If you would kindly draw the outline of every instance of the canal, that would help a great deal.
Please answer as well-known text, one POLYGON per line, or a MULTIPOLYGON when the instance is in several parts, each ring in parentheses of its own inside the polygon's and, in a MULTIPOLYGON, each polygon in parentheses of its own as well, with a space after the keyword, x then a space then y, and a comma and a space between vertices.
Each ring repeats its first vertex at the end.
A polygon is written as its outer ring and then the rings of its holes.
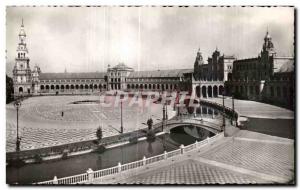
POLYGON ((21 184, 29 184, 48 180, 52 180, 55 175, 59 178, 85 173, 89 167, 95 171, 115 166, 119 163, 117 162, 127 163, 142 159, 144 156, 149 157, 161 154, 166 150, 167 151, 178 149, 181 144, 188 145, 193 143, 197 140, 200 141, 206 138, 214 135, 214 134, 204 129, 186 125, 172 129, 170 134, 165 134, 156 138, 154 142, 141 141, 136 144, 129 144, 124 146, 108 149, 102 153, 91 153, 83 155, 71 157, 65 160, 48 161, 38 164, 29 164, 22 167, 21 168, 7 167, 6 178, 8 184, 12 184, 16 183, 21 184))

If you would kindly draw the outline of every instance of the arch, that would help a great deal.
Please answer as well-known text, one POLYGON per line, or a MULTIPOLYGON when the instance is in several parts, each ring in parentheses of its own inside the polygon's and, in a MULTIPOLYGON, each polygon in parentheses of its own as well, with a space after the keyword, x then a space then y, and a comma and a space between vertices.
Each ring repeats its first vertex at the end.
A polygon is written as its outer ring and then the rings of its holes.
POLYGON ((103 86, 104 90, 105 89, 107 88, 105 83, 103 86))
POLYGON ((90 84, 89 87, 91 89, 93 89, 93 84, 90 84))
POLYGON ((200 96, 200 92, 201 94, 200 90, 200 86, 196 86, 195 91, 196 91, 196 95, 199 99, 200 96))
POLYGON ((219 87, 219 95, 222 95, 224 91, 224 87, 225 86, 221 85, 219 87))
POLYGON ((44 90, 45 86, 44 88, 44 85, 41 85, 40 88, 42 90, 44 90))
POLYGON ((284 85, 282 89, 283 95, 283 97, 287 97, 287 93, 288 95, 287 91, 287 87, 285 86, 284 85))
POLYGON ((138 83, 137 85, 136 83, 136 89, 140 88, 139 87, 138 83))
POLYGON ((149 89, 152 89, 152 85, 150 83, 149 85, 149 89))
POLYGON ((213 97, 217 97, 218 95, 218 88, 215 84, 215 86, 213 86, 213 97))
POLYGON ((86 83, 85 85, 85 89, 88 89, 89 87, 86 83))
POLYGON ((147 89, 148 88, 147 84, 144 84, 144 89, 147 89))
POLYGON ((208 86, 208 97, 212 97, 212 86, 208 86))
POLYGON ((270 94, 272 98, 274 95, 274 87, 272 86, 270 86, 270 94))
POLYGON ((49 90, 49 85, 46 85, 46 90, 49 90))
POLYGON ((173 86, 174 85, 170 84, 170 90, 173 90, 173 86))
POLYGON ((155 91, 156 87, 156 84, 153 84, 153 88, 155 91))
POLYGON ((23 93, 23 87, 19 87, 19 93, 23 93))
POLYGON ((242 86, 240 86, 240 95, 244 94, 243 93, 243 91, 244 87, 242 86))
POLYGON ((83 89, 84 87, 82 83, 80 86, 80 89, 83 89))
POLYGON ((61 85, 61 90, 64 90, 64 85, 61 85))
POLYGON ((178 86, 177 88, 177 84, 174 84, 174 90, 177 90, 178 86))
POLYGON ((277 97, 281 97, 281 90, 280 86, 277 86, 277 91, 276 89, 277 93, 277 97))
POLYGON ((159 91, 160 87, 160 84, 157 84, 157 88, 159 91))
POLYGON ((71 88, 72 89, 74 89, 74 85, 72 83, 71 88))
POLYGON ((169 89, 169 85, 167 83, 165 86, 166 91, 167 90, 169 89))
POLYGON ((251 95, 255 94, 253 92, 253 86, 250 86, 250 95, 251 95))
POLYGON ((99 89, 102 89, 102 84, 99 84, 99 89))
POLYGON ((130 89, 130 84, 127 84, 127 89, 130 89))
POLYGON ((52 90, 54 90, 54 85, 51 85, 50 88, 52 90))
POLYGON ((256 95, 259 95, 259 86, 255 86, 255 91, 256 95))
POLYGON ((66 89, 69 90, 69 85, 66 85, 66 89))
POLYGON ((206 98, 207 98, 207 90, 206 86, 202 86, 202 96, 206 98))
POLYGON ((79 89, 79 85, 77 83, 75 86, 76 89, 79 89))
POLYGON ((134 89, 134 84, 131 84, 131 89, 134 89))
POLYGON ((140 84, 140 89, 143 89, 143 84, 140 84))
POLYGON ((94 89, 97 89, 97 84, 94 84, 94 89))
POLYGON ((59 89, 59 85, 56 85, 56 89, 59 89))

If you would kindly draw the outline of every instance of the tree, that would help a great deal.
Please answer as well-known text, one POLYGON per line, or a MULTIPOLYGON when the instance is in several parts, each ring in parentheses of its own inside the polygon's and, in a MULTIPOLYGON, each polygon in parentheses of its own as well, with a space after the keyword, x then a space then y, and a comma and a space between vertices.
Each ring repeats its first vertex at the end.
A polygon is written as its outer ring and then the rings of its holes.
POLYGON ((98 140, 98 142, 100 142, 103 136, 102 132, 102 128, 100 125, 97 129, 96 134, 96 136, 98 140))
POLYGON ((147 120, 148 130, 151 130, 152 128, 153 122, 152 118, 151 118, 147 120))

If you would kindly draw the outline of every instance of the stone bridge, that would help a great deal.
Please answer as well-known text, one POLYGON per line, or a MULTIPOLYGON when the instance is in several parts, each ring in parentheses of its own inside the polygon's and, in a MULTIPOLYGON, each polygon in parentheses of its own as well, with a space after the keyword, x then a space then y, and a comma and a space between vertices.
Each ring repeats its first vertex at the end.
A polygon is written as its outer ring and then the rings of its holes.
POLYGON ((198 127, 203 128, 211 132, 216 134, 220 132, 221 132, 221 130, 222 120, 216 119, 202 118, 186 118, 184 119, 174 119, 166 121, 164 125, 164 130, 166 133, 170 133, 170 130, 174 128, 179 126, 190 125, 198 127))

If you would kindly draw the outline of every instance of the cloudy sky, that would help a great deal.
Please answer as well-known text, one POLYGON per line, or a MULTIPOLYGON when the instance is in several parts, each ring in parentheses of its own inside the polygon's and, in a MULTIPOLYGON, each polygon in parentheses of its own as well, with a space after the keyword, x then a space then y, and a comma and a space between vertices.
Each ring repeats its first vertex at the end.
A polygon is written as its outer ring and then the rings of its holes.
POLYGON ((238 58, 256 57, 260 52, 267 27, 272 37, 278 55, 293 55, 294 47, 294 8, 242 8, 234 7, 230 8, 198 7, 179 8, 175 7, 168 8, 156 7, 95 7, 91 8, 73 7, 7 7, 6 14, 6 37, 7 57, 6 72, 11 76, 18 40, 18 35, 22 18, 24 19, 25 30, 27 34, 27 44, 29 51, 31 69, 36 64, 40 66, 42 72, 64 72, 65 68, 70 72, 81 72, 106 71, 108 63, 113 66, 120 62, 123 62, 136 70, 144 70, 180 68, 192 68, 197 50, 200 46, 205 61, 217 47, 224 54, 233 54, 238 58))

